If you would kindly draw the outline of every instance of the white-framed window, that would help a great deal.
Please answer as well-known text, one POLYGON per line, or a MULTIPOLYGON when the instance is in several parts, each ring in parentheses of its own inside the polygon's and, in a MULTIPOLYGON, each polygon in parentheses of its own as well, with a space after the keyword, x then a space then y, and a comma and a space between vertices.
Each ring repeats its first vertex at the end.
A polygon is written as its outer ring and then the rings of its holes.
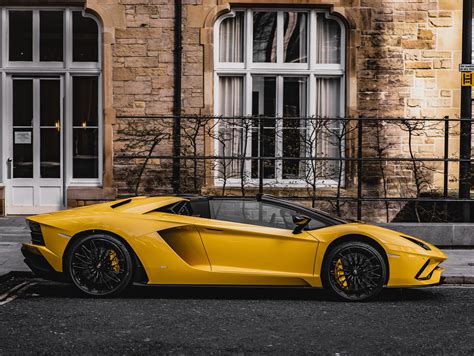
MULTIPOLYGON (((98 186, 102 184, 103 159, 102 76, 102 34, 100 21, 82 8, 68 7, 52 7, 47 6, 38 8, 28 7, 0 7, 1 46, 0 57, 0 68, 2 93, 6 92, 9 81, 17 77, 42 78, 61 78, 61 85, 63 116, 62 127, 56 128, 62 131, 63 144, 61 148, 64 165, 63 169, 66 184, 98 186)), ((9 116, 9 112, 7 96, 2 95, 2 115, 9 116)))
MULTIPOLYGON (((304 184, 310 173, 308 167, 310 161, 292 158, 315 156, 339 157, 342 151, 328 135, 338 128, 328 121, 322 131, 310 120, 300 120, 296 118, 308 117, 333 119, 344 117, 345 97, 345 50, 346 34, 343 22, 324 9, 252 8, 236 8, 217 20, 214 29, 214 91, 215 115, 223 118, 218 120, 219 135, 215 147, 215 155, 229 157, 275 157, 276 159, 263 161, 263 177, 266 184, 304 184), (261 146, 259 131, 255 120, 243 119, 230 120, 229 117, 265 117, 263 129, 265 139, 261 146), (315 138, 316 145, 311 144, 311 137, 315 138)), ((226 180, 226 184, 240 184, 243 177, 250 184, 257 183, 259 176, 259 161, 247 158, 242 165, 240 160, 220 161, 216 170, 216 184, 226 180)), ((323 185, 333 185, 336 165, 333 161, 325 170, 326 174, 320 178, 323 185)))

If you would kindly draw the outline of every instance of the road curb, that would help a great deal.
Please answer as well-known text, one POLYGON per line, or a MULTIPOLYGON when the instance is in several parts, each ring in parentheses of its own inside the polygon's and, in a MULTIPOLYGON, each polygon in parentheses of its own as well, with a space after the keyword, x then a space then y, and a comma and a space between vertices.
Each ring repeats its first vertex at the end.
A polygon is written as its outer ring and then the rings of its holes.
POLYGON ((443 284, 474 284, 474 276, 445 276, 443 282, 443 284))
POLYGON ((24 271, 12 271, 1 274, 0 275, 0 283, 12 278, 34 278, 35 276, 32 272, 24 271))

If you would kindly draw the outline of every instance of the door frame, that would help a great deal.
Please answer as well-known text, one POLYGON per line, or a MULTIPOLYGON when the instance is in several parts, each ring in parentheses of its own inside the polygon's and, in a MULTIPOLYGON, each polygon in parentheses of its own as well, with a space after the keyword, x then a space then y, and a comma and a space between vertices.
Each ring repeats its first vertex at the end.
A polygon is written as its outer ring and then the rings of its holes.
POLYGON ((66 178, 65 162, 64 157, 66 151, 64 138, 65 132, 65 99, 65 81, 64 74, 56 73, 49 74, 7 74, 5 86, 6 90, 4 112, 3 128, 4 148, 3 160, 5 189, 5 211, 6 215, 10 215, 37 214, 50 212, 65 208, 66 204, 65 188, 66 178), (33 178, 13 178, 13 165, 9 166, 8 159, 13 157, 13 94, 13 80, 33 80, 33 86, 33 178), (39 178, 40 166, 40 153, 41 141, 39 146, 36 146, 40 135, 40 80, 59 80, 60 84, 60 122, 59 126, 61 131, 60 140, 60 178, 39 178), (34 191, 34 205, 31 207, 16 207, 12 205, 12 189, 14 185, 14 180, 24 180, 25 184, 32 184, 34 191), (40 206, 36 205, 39 199, 38 187, 42 181, 48 186, 48 184, 57 184, 59 180, 61 187, 61 205, 52 205, 40 206))

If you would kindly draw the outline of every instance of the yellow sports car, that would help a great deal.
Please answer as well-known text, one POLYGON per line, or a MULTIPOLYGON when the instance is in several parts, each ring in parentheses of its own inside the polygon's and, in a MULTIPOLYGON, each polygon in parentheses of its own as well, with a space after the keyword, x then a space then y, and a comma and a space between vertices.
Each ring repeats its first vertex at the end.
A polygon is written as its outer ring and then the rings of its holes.
POLYGON ((259 195, 255 198, 183 196, 138 197, 30 217, 28 221, 33 242, 22 246, 26 264, 38 275, 46 278, 70 281, 82 292, 95 296, 117 295, 132 283, 150 285, 239 285, 323 287, 335 296, 347 300, 359 301, 375 297, 384 287, 415 287, 439 284, 443 268, 437 266, 446 259, 446 255, 436 247, 417 238, 379 227, 362 223, 351 223, 315 210, 265 195, 259 195))

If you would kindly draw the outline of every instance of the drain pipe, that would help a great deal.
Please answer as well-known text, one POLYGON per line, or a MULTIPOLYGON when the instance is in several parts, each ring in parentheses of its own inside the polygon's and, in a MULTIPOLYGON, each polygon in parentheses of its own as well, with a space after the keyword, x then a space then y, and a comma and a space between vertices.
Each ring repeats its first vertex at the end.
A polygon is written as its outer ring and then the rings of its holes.
POLYGON ((181 116, 182 106, 181 102, 182 96, 181 92, 182 90, 182 12, 182 0, 175 0, 175 4, 174 8, 175 12, 174 33, 174 84, 173 123, 173 159, 172 182, 174 195, 181 193, 181 186, 180 182, 181 178, 180 170, 181 142, 181 116))
MULTIPOLYGON (((472 104, 471 100, 472 94, 470 86, 461 86, 461 114, 460 137, 460 152, 459 179, 459 199, 470 199, 471 181, 471 144, 472 110, 472 104)), ((462 64, 472 64, 472 58, 472 0, 463 0, 463 17, 462 40, 462 64)), ((471 208, 470 203, 463 203, 463 222, 470 222, 471 218, 471 208)))

